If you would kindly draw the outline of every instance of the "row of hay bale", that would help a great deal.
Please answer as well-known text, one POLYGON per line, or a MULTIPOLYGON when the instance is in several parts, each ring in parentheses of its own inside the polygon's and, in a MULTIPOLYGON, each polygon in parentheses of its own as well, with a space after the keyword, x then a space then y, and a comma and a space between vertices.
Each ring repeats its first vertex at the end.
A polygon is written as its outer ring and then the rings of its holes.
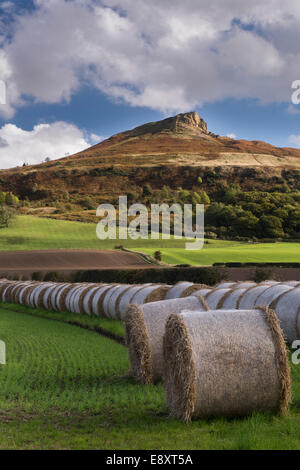
POLYGON ((130 304, 141 304, 180 297, 185 297, 190 295, 206 286, 199 284, 195 284, 188 282, 181 282, 173 286, 161 284, 137 284, 139 285, 120 284, 65 283, 26 281, 10 281, 3 278, 0 282, 0 301, 4 302, 17 303, 31 307, 63 312, 68 311, 75 313, 102 316, 114 319, 124 320, 127 309, 130 304))

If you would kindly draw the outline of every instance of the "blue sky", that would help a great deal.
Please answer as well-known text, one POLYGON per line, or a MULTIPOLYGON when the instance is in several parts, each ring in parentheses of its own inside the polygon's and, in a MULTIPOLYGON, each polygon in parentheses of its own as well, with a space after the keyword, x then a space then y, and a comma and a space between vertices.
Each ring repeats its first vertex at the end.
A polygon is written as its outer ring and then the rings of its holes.
POLYGON ((134 9, 131 0, 67 0, 17 0, 13 2, 1 0, 0 7, 0 77, 7 84, 7 105, 0 105, 0 168, 10 167, 18 164, 41 162, 46 156, 57 158, 77 151, 115 133, 180 112, 196 110, 207 122, 210 130, 221 135, 234 135, 240 139, 263 140, 278 146, 300 146, 300 106, 291 105, 291 83, 300 78, 299 60, 300 12, 297 2, 292 0, 287 7, 278 0, 255 1, 250 5, 245 1, 228 0, 226 11, 222 0, 215 0, 213 9, 202 1, 152 0, 150 9, 147 0, 138 0, 134 9))

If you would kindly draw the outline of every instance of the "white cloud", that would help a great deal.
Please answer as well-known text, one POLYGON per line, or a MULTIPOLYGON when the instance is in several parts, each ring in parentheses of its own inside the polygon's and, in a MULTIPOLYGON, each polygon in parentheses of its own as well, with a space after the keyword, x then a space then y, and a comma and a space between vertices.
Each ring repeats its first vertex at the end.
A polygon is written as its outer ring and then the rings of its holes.
POLYGON ((237 135, 233 133, 229 133, 231 134, 227 134, 227 137, 233 139, 237 139, 237 135))
POLYGON ((183 111, 192 109, 204 103, 227 98, 255 98, 264 101, 278 102, 290 100, 292 81, 299 79, 300 0, 294 0, 284 3, 280 0, 254 0, 250 3, 236 0, 216 0, 210 4, 201 0, 150 0, 104 0, 100 3, 92 0, 36 0, 37 10, 33 13, 16 17, 13 37, 5 41, 0 50, 0 70, 8 84, 9 105, 0 111, 7 117, 12 116, 14 108, 24 105, 24 97, 31 96, 37 102, 56 103, 69 100, 82 84, 88 82, 113 98, 122 100, 134 106, 145 106, 164 111, 183 111))
POLYGON ((84 137, 83 132, 73 125, 63 122, 57 122, 50 124, 41 124, 37 125, 30 131, 24 130, 13 124, 7 124, 0 129, 0 169, 23 165, 23 163, 32 164, 43 162, 48 157, 52 159, 63 157, 67 154, 73 154, 87 148, 89 144, 84 137))
POLYGON ((106 138, 102 136, 94 133, 91 133, 89 137, 89 139, 91 143, 91 144, 95 144, 99 143, 105 139, 106 138))
POLYGON ((297 147, 300 147, 300 135, 290 135, 288 139, 289 142, 293 145, 297 147))

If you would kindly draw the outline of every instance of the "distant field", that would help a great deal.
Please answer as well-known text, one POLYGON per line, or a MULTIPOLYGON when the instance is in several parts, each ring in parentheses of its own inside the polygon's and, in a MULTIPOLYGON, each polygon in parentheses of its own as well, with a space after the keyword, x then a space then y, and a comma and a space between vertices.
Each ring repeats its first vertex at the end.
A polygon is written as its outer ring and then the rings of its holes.
POLYGON ((19 216, 16 222, 9 228, 0 230, 0 251, 25 250, 72 249, 93 249, 97 250, 112 249, 117 245, 121 244, 125 247, 152 255, 159 249, 162 253, 164 262, 175 264, 209 265, 218 262, 300 262, 300 243, 285 243, 253 244, 224 241, 209 240, 209 244, 205 245, 201 251, 185 251, 185 240, 113 240, 100 241, 96 236, 96 225, 87 223, 63 221, 29 216, 19 216))
POLYGON ((169 416, 162 385, 150 386, 138 385, 130 375, 128 353, 125 347, 95 333, 56 321, 15 312, 0 306, 0 339, 5 341, 7 349, 7 364, 0 367, 0 449, 177 449, 300 449, 300 366, 292 366, 293 382, 293 403, 290 413, 285 417, 257 414, 245 419, 226 419, 200 420, 187 425, 169 416))

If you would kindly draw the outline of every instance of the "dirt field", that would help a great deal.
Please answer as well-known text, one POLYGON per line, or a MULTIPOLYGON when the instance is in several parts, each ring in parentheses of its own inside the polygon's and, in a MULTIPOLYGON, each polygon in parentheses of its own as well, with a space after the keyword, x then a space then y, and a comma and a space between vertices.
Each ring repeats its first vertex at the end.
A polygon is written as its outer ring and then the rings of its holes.
POLYGON ((0 272, 13 272, 28 273, 36 271, 59 271, 82 270, 109 269, 140 268, 150 267, 151 265, 145 261, 139 256, 133 253, 122 252, 106 250, 102 251, 84 250, 38 250, 34 251, 26 251, 0 252, 0 272))

